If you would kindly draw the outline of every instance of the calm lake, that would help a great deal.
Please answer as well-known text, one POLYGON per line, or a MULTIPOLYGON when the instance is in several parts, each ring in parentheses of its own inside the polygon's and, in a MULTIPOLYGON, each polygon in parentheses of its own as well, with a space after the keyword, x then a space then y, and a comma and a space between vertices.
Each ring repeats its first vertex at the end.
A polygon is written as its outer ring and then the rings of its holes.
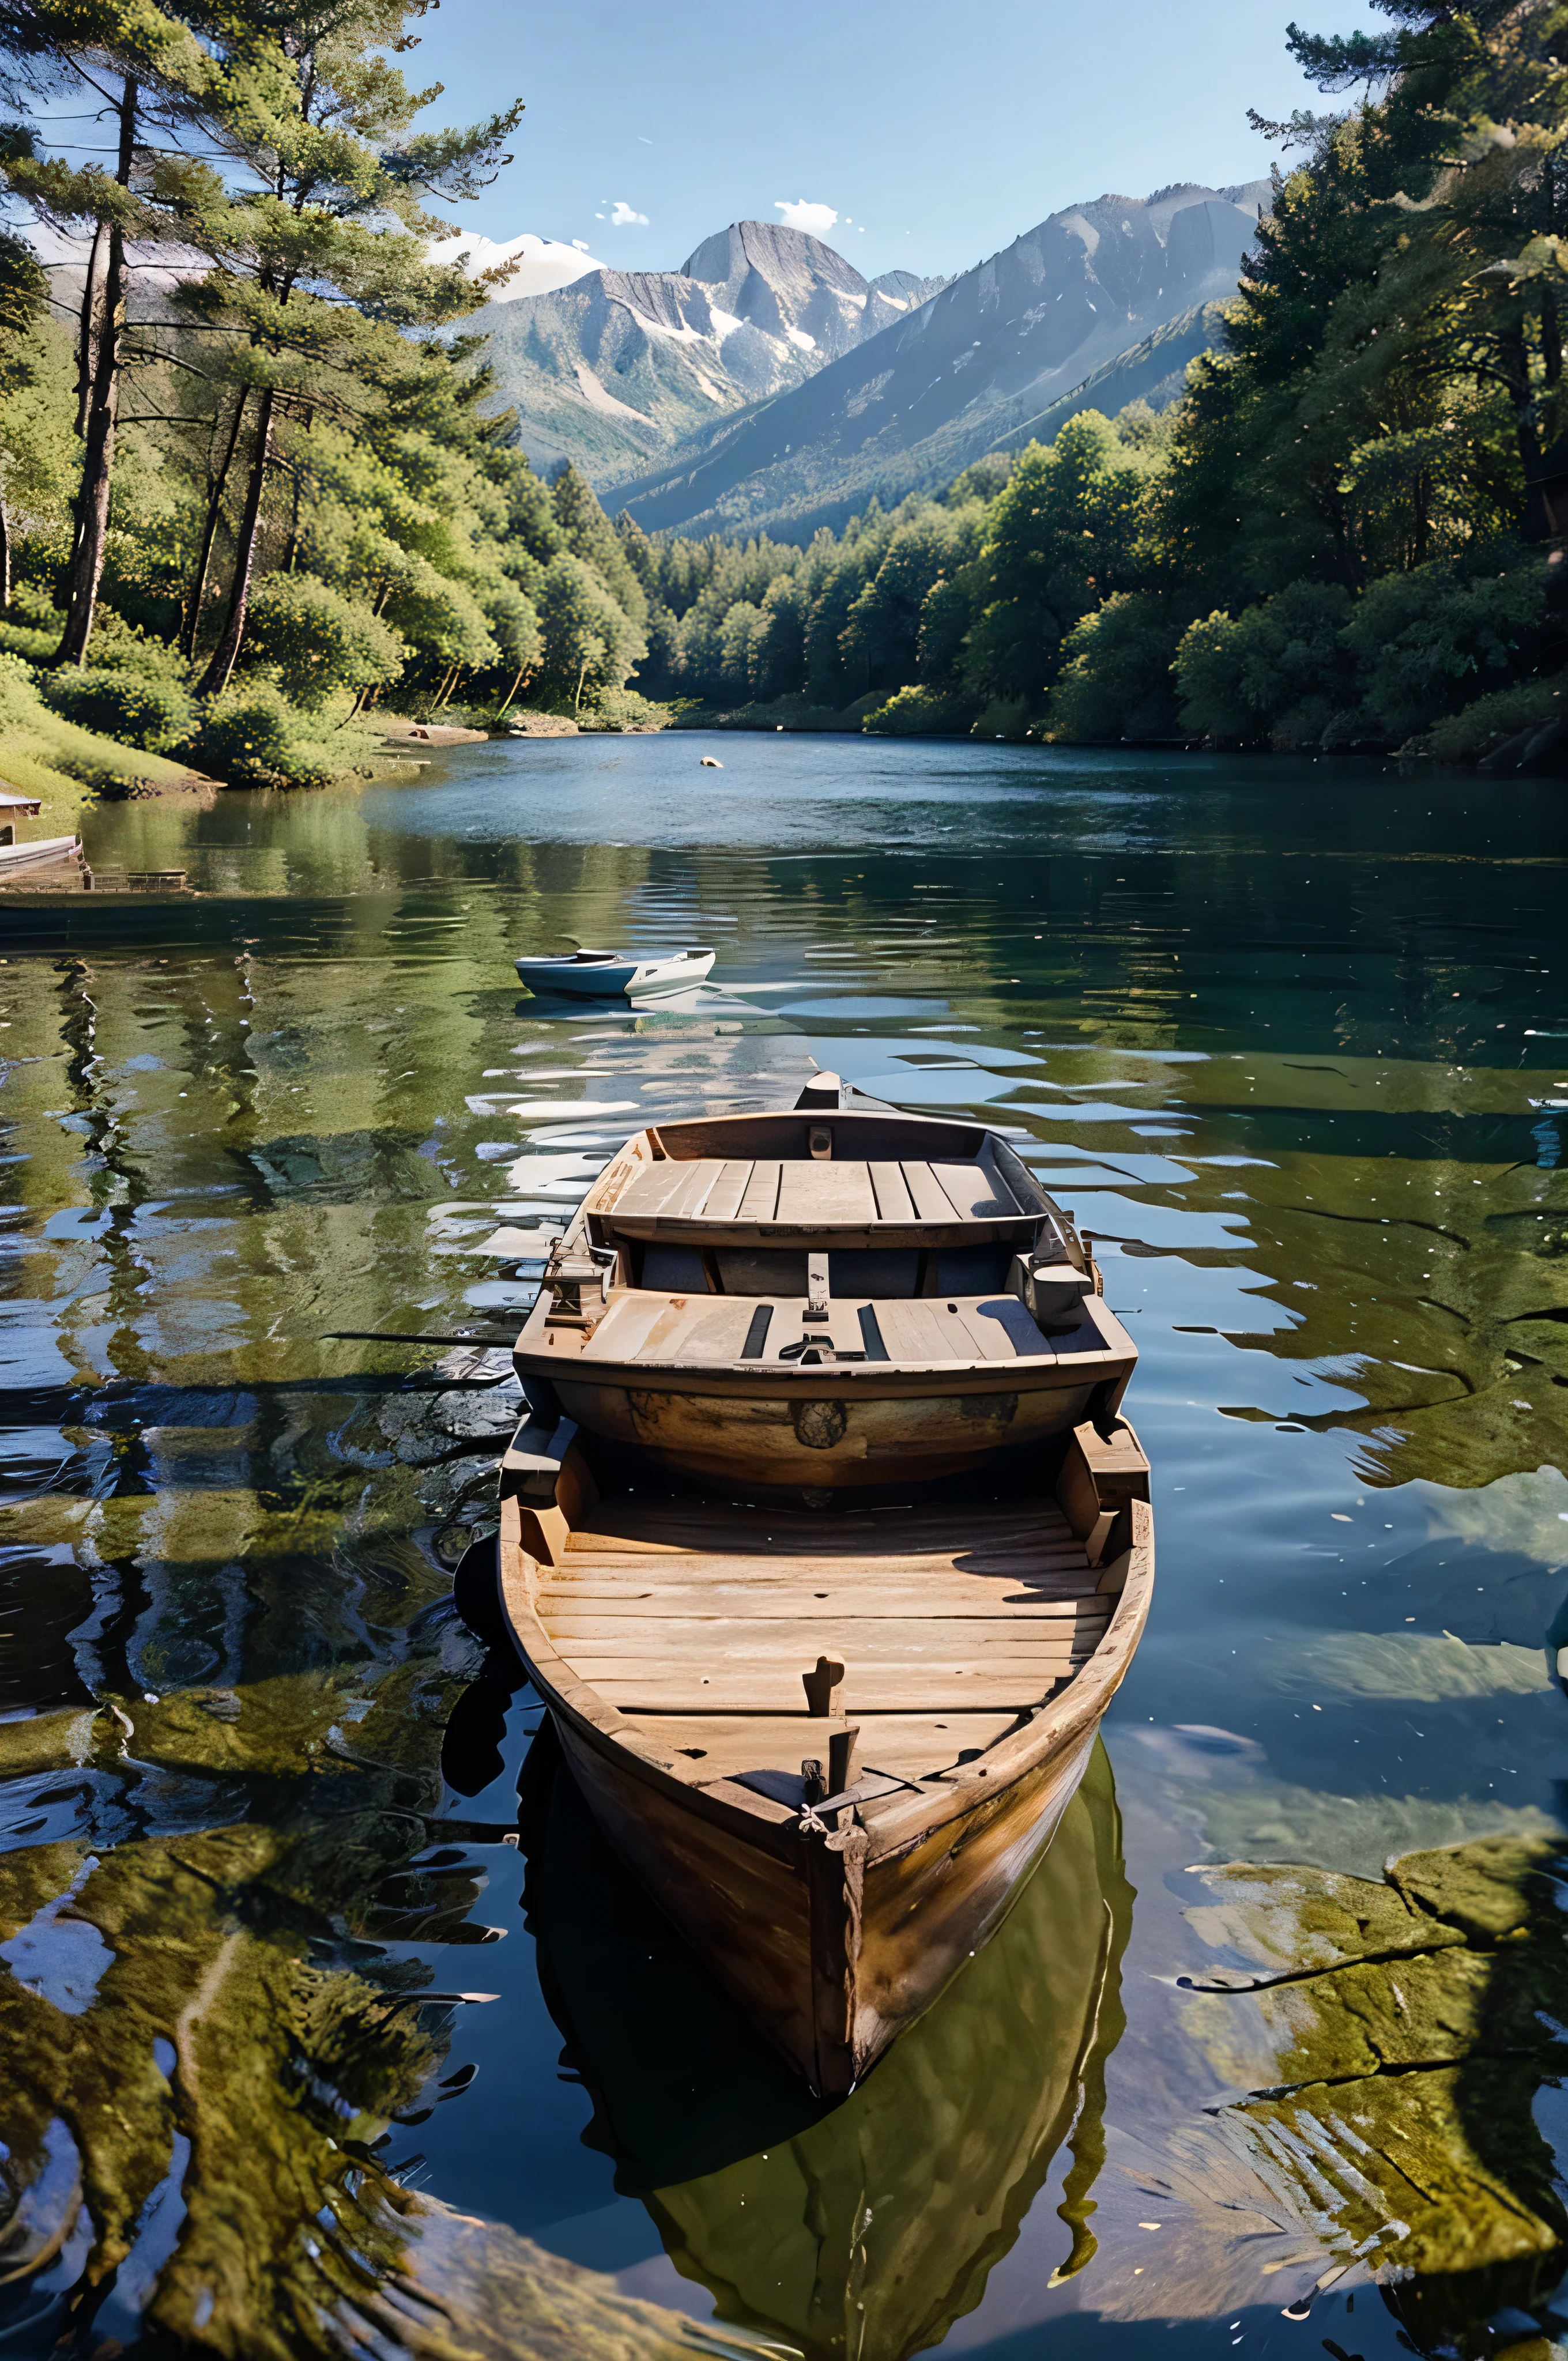
MULTIPOLYGON (((200 900, 0 908, 5 1432, 0 1600, 0 2353, 784 2355, 889 2361, 934 2347, 987 2356, 1479 2353, 1536 2335, 1541 2278, 1478 2281, 1426 2338, 1413 2283, 1375 2287, 1413 2213, 1352 2233, 1357 2105, 1303 2133, 1255 2099, 1307 2079, 1257 2001, 1192 1990, 1240 1957, 1202 1864, 1289 1861, 1376 1881, 1394 1854, 1564 1829, 1568 1394, 1568 820, 1561 788, 1342 764, 816 738, 669 736, 484 744, 434 757, 419 785, 107 809, 87 826, 94 862, 187 869, 200 900), (1152 1461, 1159 1565, 1151 1623, 1080 1798, 1003 1930, 848 2103, 817 2107, 751 2043, 534 1750, 541 1708, 455 1616, 450 1566, 484 1516, 513 1398, 491 1366, 343 1332, 504 1335, 532 1290, 478 1253, 494 1203, 558 1216, 639 1123, 793 1101, 814 1060, 908 1106, 985 1110, 1096 1241, 1108 1298, 1142 1353, 1126 1406, 1152 1461), (717 948, 711 987, 667 1009, 547 1013, 517 986, 514 956, 574 945, 717 948), (1304 2321, 1284 2311, 1340 2268, 1304 2321)), ((1568 2169, 1563 2052, 1497 2097, 1547 2186, 1568 2169)))

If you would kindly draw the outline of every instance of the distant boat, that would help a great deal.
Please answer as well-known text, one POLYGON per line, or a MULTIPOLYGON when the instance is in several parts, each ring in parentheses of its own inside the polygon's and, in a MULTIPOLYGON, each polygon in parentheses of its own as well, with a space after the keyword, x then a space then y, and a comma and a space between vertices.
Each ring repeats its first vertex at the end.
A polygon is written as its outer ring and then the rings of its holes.
POLYGON ((515 964, 519 978, 537 994, 565 994, 576 997, 600 998, 693 986, 707 979, 717 953, 707 947, 694 947, 677 954, 641 961, 624 953, 586 949, 563 956, 517 959, 515 964))

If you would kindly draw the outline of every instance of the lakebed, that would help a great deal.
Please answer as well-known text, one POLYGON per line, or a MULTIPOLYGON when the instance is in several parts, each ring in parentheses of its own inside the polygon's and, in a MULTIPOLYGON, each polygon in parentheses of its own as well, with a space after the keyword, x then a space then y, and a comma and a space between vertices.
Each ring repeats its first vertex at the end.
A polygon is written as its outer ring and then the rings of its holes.
POLYGON ((678 732, 453 748, 413 784, 104 807, 85 822, 95 863, 186 871, 199 899, 141 905, 132 941, 90 904, 4 914, 10 1436, 0 2006, 21 2278, 1 2290, 20 2351, 166 2332, 202 2349, 314 2351, 346 2307, 389 2342, 456 2352, 676 2351, 692 2334, 828 2355, 1190 2347, 1494 2350, 1536 2338, 1563 2262, 1555 1894, 1568 1710, 1552 1667, 1568 1632, 1568 1197, 1561 1150, 1568 1098, 1568 821, 1556 789, 1326 763, 678 732), (1143 1355, 1127 1406, 1154 1464, 1161 1554, 1153 1620, 1075 1812, 1004 1931, 843 2109, 816 2109, 752 2051, 552 1778, 537 1707, 455 1619, 448 1566, 484 1510, 507 1395, 425 1350, 339 1340, 343 1331, 504 1332, 529 1290, 475 1253, 490 1203, 564 1209, 624 1131, 660 1114, 793 1097, 812 1060, 905 1104, 986 1110, 1097 1241, 1108 1295, 1143 1355), (553 1013, 519 994, 510 958, 571 942, 717 945, 712 989, 663 1011, 553 1013))

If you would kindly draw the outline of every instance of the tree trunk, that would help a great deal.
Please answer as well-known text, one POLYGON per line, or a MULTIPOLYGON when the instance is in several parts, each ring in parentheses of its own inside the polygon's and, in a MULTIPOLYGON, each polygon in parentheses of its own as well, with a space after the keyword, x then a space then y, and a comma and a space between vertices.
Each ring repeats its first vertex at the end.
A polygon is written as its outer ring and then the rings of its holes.
MULTIPOLYGON (((82 480, 77 501, 75 537, 69 582, 69 608, 56 664, 84 664, 106 550, 119 389, 119 357, 125 325, 126 280, 123 231, 113 222, 107 232, 107 259, 86 430, 82 480)), ((138 96, 136 82, 126 79, 122 93, 117 181, 128 186, 134 151, 138 96)))
POLYGON ((85 439, 96 368, 101 325, 107 227, 101 220, 95 226, 87 267, 80 318, 77 352, 77 412, 75 430, 79 439, 85 439))
POLYGON ((236 552, 234 577, 226 620, 217 645, 197 691, 203 697, 216 696, 227 686, 243 640, 262 496, 269 455, 275 394, 269 386, 261 392, 256 443, 236 552))
POLYGON ((8 612, 11 603, 12 583, 12 558, 9 523, 4 496, 0 494, 0 613, 8 612))
POLYGON ((188 661, 193 660, 223 500, 249 390, 242 389, 236 407, 223 459, 209 497, 198 561, 188 612, 181 631, 181 652, 188 661))
POLYGON ((1555 386, 1561 381, 1563 366, 1563 347, 1560 316, 1555 294, 1550 287, 1545 287, 1541 296, 1541 350, 1547 385, 1555 386))
MULTIPOLYGON (((291 518, 290 536, 282 571, 291 576, 297 569, 302 502, 302 470, 297 462, 293 467, 291 518)), ((313 409, 307 408, 302 423, 304 432, 308 434, 313 423, 313 409)))
POLYGON ((1541 454, 1530 368, 1523 331, 1515 329, 1498 339, 1498 346, 1515 416, 1516 445, 1527 484, 1532 479, 1534 468, 1541 454))
POLYGON ((1426 562, 1429 549, 1431 478, 1430 470, 1423 467, 1418 473, 1414 492, 1414 521, 1415 524, 1412 566, 1419 567, 1426 562))

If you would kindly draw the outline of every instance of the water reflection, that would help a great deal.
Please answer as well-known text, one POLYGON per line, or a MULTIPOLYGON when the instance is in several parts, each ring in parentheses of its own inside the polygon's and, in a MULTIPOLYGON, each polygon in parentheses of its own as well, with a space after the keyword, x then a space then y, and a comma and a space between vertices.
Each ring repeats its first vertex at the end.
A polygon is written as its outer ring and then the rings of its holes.
MULTIPOLYGON (((1132 1909, 1109 1762, 1100 1747, 1048 1851, 994 1938, 848 2101, 817 2102, 749 2029, 605 1843, 565 1769, 532 1761, 526 1774, 527 1902, 544 1992, 596 2109, 587 2137, 615 2158, 618 2187, 646 2204, 676 2269, 711 2290, 720 2317, 783 2338, 815 2361, 897 2361, 941 2342, 957 2318, 974 2310, 1065 2142, 1069 2146, 1058 2275, 1070 2277, 1094 2255, 1092 2188, 1103 2160, 1104 2063, 1122 2034, 1121 1965, 1132 1909)), ((535 1748, 554 1756, 547 1732, 535 1748)))
MULTIPOLYGON (((1139 1885, 1121 2043, 1105 2060, 1107 2142, 1138 2140, 1149 2186, 1230 2085, 1164 1981, 1208 1958, 1179 1914, 1192 1862, 1289 1861, 1376 1882, 1390 1854, 1562 1830, 1568 1479, 1562 1475, 1568 1182, 1552 1144, 1568 1089, 1562 796, 1547 782, 1474 810, 1475 784, 1359 768, 780 739, 729 746, 717 788, 687 741, 479 748, 406 787, 99 815, 94 859, 191 870, 196 899, 0 911, 0 2072, 20 2254, 48 2240, 82 2171, 86 2225, 3 2297, 26 2353, 93 2317, 81 2345, 157 2334, 220 2348, 234 2314, 181 2257, 220 2255, 251 2337, 301 2351, 311 2208, 339 2203, 343 2114, 302 2098, 298 2062, 336 2057, 311 2010, 341 2002, 364 2056, 320 2083, 383 2122, 384 2228, 343 2234, 389 2303, 410 2256, 440 2257, 453 2350, 533 2351, 554 2304, 582 2349, 653 2350, 679 2329, 631 2311, 615 2276, 707 2314, 708 2280, 795 2345, 842 2336, 858 2159, 894 2157, 886 2246, 874 2214, 863 2266, 884 2290, 888 2350, 974 2297, 948 2349, 994 2340, 1132 2331, 1208 2353, 1244 2311, 1250 2340, 1328 2262, 1315 2231, 1247 2174, 1235 2203, 1266 2203, 1272 2245, 1224 2203, 1154 2204, 1116 2169, 1094 2180, 1096 2255, 1052 2284, 1073 2242, 1054 2209, 1080 2162, 1040 2096, 1065 2057, 1003 1995, 1036 2075, 1022 2095, 991 2057, 985 2121, 930 2067, 952 2138, 995 2199, 981 2224, 940 2192, 944 2282, 914 2231, 915 2186, 872 2079, 846 2124, 751 2113, 728 2147, 679 2087, 610 2106, 647 2069, 606 2048, 601 2084, 618 2161, 580 2143, 590 2101, 565 2081, 518 1902, 514 1780, 538 1711, 457 1623, 452 1569, 484 1519, 502 1402, 376 1334, 494 1332, 532 1258, 489 1246, 499 1225, 535 1245, 635 1122, 793 1099, 811 1057, 889 1098, 986 1110, 1100 1243, 1109 1300, 1141 1345, 1135 1415, 1157 1472, 1162 1565, 1157 1613, 1106 1732, 1139 1885), (641 946, 718 940, 717 989, 678 1007, 548 1015, 517 992, 515 953, 569 935, 641 946), (233 2056, 182 2088, 178 2024, 236 1928, 235 1979, 213 2015, 233 2056), (771 2225, 793 2258, 788 2290, 768 2290, 751 2235, 754 2160, 775 2136, 795 2192, 771 2225), (230 2156, 202 2126, 208 2097, 259 2128, 230 2156), (252 2202, 258 2158, 300 2196, 297 2216, 252 2202), (1057 2154, 1029 2211, 1030 2158, 1057 2154)), ((1350 2353, 1395 2361, 1367 2292, 1323 2328, 1350 2353)), ((1552 2058, 1516 2098, 1563 2169, 1552 2058)), ((1063 2025, 1084 2007, 1044 1944, 1063 2025)))

